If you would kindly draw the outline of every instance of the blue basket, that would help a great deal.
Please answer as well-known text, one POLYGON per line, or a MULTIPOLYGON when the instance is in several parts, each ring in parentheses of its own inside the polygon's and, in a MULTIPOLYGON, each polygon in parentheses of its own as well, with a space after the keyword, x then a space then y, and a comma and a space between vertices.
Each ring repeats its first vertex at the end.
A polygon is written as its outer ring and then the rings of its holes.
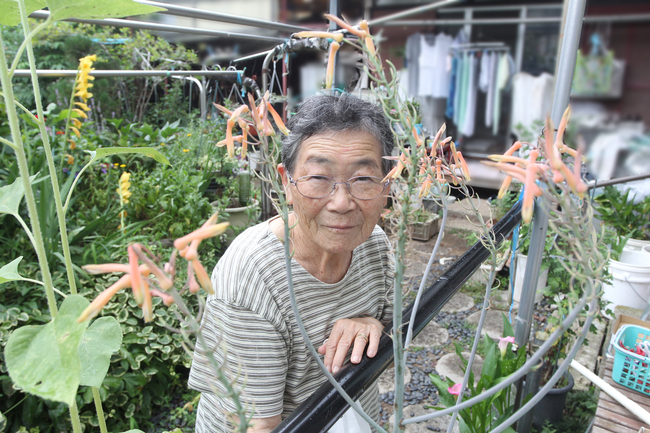
POLYGON ((634 325, 624 325, 617 332, 613 340, 613 346, 615 353, 612 375, 612 379, 620 384, 632 389, 645 395, 650 395, 650 358, 645 356, 635 354, 620 347, 619 343, 621 340, 626 347, 635 348, 638 343, 645 341, 650 341, 650 329, 634 325))

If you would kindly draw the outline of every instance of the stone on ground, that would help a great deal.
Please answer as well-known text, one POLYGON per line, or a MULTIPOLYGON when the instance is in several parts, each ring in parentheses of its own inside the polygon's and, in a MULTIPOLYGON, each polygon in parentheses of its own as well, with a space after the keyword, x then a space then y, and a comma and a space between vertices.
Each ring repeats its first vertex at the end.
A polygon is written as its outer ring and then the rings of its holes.
MULTIPOLYGON (((449 378, 456 383, 461 383, 463 379, 464 374, 461 368, 462 365, 461 360, 456 353, 450 353, 441 357, 436 366, 436 369, 439 375, 449 378)), ((475 382, 479 382, 483 363, 483 359, 478 355, 476 355, 473 363, 472 370, 474 373, 475 382)), ((470 354, 469 352, 462 352, 463 357, 468 361, 470 354)))
MULTIPOLYGON (((451 415, 446 415, 425 422, 406 425, 405 433, 430 433, 433 431, 437 431, 445 433, 451 420, 451 415)), ((427 414, 434 413, 435 409, 425 409, 424 404, 406 406, 404 409, 404 418, 409 418, 415 416, 419 416, 427 414)), ((457 420, 452 431, 455 433, 459 433, 458 422, 457 420)), ((388 422, 392 425, 394 421, 394 415, 391 415, 388 422)), ((391 429, 386 431, 392 431, 392 427, 391 429)))
MULTIPOLYGON (((503 320, 502 316, 505 312, 498 310, 487 310, 485 321, 481 332, 482 336, 486 334, 493 339, 497 339, 503 337, 503 320)), ((467 318, 467 322, 476 326, 477 326, 481 315, 481 311, 477 311, 467 318)))
POLYGON ((474 301, 472 297, 466 294, 459 292, 451 298, 445 305, 441 311, 448 313, 455 313, 464 311, 468 311, 474 307, 474 301))
MULTIPOLYGON (((379 393, 382 394, 389 392, 394 391, 394 386, 395 376, 394 367, 391 367, 382 373, 377 381, 379 393)), ((404 381, 405 385, 411 382, 412 375, 409 368, 407 367, 405 372, 405 376, 404 381)))
POLYGON ((449 334, 447 330, 437 323, 431 320, 425 327, 413 340, 410 346, 430 348, 431 347, 440 346, 446 343, 449 338, 449 334))
MULTIPOLYGON (((593 324, 596 326, 597 332, 595 333, 589 332, 587 336, 588 345, 584 345, 579 349, 575 359, 576 361, 586 367, 589 371, 596 372, 597 363, 604 337, 608 326, 603 321, 594 320, 593 324)), ((575 381, 574 390, 588 390, 592 384, 591 381, 586 378, 572 368, 569 369, 575 381)))

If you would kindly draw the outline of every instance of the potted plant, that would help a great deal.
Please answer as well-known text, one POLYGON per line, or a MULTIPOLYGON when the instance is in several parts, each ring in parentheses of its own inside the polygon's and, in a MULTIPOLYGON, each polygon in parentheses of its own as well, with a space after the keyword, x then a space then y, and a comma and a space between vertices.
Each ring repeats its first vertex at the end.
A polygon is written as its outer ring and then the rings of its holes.
MULTIPOLYGON (((407 219, 407 225, 410 238, 416 240, 427 241, 437 234, 439 230, 440 215, 438 214, 432 213, 421 207, 410 213, 407 219)), ((390 229, 396 225, 396 210, 388 210, 381 216, 385 226, 390 229)))
POLYGON ((629 189, 624 193, 612 186, 608 186, 603 189, 603 193, 598 196, 594 199, 595 204, 594 208, 598 213, 598 218, 608 226, 613 228, 619 236, 629 237, 624 249, 627 251, 636 251, 641 252, 644 246, 650 245, 650 220, 647 218, 650 213, 650 196, 647 196, 642 200, 635 204, 635 197, 630 197, 630 191, 629 189))

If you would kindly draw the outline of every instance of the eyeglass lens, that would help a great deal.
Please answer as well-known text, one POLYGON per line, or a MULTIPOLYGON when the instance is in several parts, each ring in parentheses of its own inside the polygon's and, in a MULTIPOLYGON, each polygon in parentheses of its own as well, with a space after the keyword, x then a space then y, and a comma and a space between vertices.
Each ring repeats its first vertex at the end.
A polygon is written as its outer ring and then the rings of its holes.
MULTIPOLYGON (((336 183, 340 183, 344 184, 344 182, 336 182, 331 178, 323 176, 305 176, 296 180, 296 186, 299 192, 306 197, 311 198, 324 198, 332 192, 336 183)), ((384 183, 378 178, 367 176, 363 176, 350 179, 347 183, 350 193, 353 197, 364 200, 374 199, 381 195, 385 188, 384 183)))

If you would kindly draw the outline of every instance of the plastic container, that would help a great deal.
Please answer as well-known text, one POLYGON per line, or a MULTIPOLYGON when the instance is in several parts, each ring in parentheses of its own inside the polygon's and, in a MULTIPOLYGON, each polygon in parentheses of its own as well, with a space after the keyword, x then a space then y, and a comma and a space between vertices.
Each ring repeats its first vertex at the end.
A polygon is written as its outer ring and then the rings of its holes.
POLYGON ((642 251, 644 252, 642 253, 649 255, 650 257, 650 245, 646 245, 648 246, 644 246, 642 251))
POLYGON ((614 363, 612 373, 612 379, 618 383, 629 388, 646 395, 650 395, 650 358, 645 356, 636 354, 620 347, 619 343, 622 341, 625 346, 631 348, 635 348, 638 343, 644 341, 650 341, 650 329, 635 325, 625 325, 618 330, 614 338, 612 345, 615 351, 614 363))
MULTIPOLYGON (((528 257, 517 252, 515 262, 515 272, 514 285, 513 298, 515 302, 519 303, 520 301, 522 290, 524 283, 524 275, 528 257)), ((548 274, 548 268, 540 271, 538 278, 535 296, 535 301, 536 303, 541 301, 543 297, 543 293, 546 286, 548 274)))
POLYGON ((629 238, 625 245, 623 251, 642 251, 643 247, 648 246, 650 245, 650 240, 630 239, 629 238))
POLYGON ((610 303, 609 308, 613 310, 613 307, 620 305, 634 308, 644 310, 647 305, 650 298, 650 266, 641 266, 610 260, 609 266, 609 270, 612 276, 612 284, 603 284, 604 293, 602 298, 610 303))
POLYGON ((572 375, 568 372, 564 374, 567 378, 568 384, 564 387, 551 389, 540 401, 535 407, 533 411, 533 424, 540 432, 547 421, 553 424, 557 424, 562 419, 568 393, 570 392, 574 385, 574 380, 572 375))
POLYGON ((409 224, 409 231, 412 239, 417 240, 427 241, 436 234, 438 233, 439 229, 439 222, 440 218, 437 214, 430 221, 422 223, 420 222, 409 224))

